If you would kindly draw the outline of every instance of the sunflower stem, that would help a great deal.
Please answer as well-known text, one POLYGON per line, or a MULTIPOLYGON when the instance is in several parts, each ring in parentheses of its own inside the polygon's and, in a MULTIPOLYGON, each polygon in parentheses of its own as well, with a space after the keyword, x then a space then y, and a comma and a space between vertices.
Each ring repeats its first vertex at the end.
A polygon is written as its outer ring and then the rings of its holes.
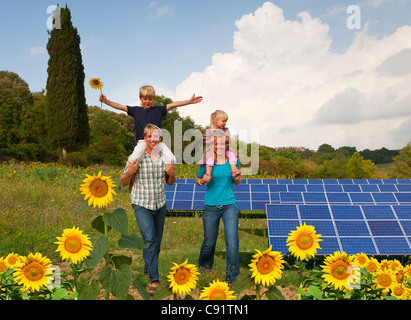
POLYGON ((261 299, 260 290, 260 285, 258 284, 256 284, 256 300, 260 300, 261 299))
MULTIPOLYGON (((109 251, 108 249, 105 255, 105 269, 108 270, 109 270, 109 251)), ((108 226, 104 221, 104 235, 108 237, 108 226)), ((109 292, 110 291, 106 290, 105 295, 105 299, 108 300, 109 300, 109 292)), ((106 212, 106 209, 104 207, 103 212, 103 216, 106 212)))

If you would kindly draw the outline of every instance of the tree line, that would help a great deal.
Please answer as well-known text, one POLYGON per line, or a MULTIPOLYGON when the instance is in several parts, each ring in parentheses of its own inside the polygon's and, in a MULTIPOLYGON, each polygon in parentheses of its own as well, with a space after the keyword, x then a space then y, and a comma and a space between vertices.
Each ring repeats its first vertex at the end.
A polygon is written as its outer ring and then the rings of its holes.
MULTIPOLYGON (((60 29, 50 30, 47 48, 50 57, 48 63, 48 75, 46 89, 40 92, 30 92, 27 82, 14 72, 0 70, 0 159, 6 160, 10 158, 27 161, 58 161, 75 166, 88 166, 96 163, 114 166, 122 166, 135 145, 134 121, 124 113, 120 114, 93 106, 86 106, 84 87, 85 79, 80 47, 81 40, 76 28, 72 26, 70 10, 66 7, 60 9, 60 29)), ((395 163, 389 173, 385 173, 383 177, 411 178, 411 148, 410 143, 401 150, 390 150, 386 149, 357 151, 355 147, 342 147, 335 150, 330 144, 323 144, 315 151, 308 150, 300 151, 285 149, 277 150, 271 147, 259 145, 259 175, 301 178, 372 178, 379 175, 376 165, 395 163)), ((205 128, 198 125, 189 117, 181 117, 175 109, 163 121, 163 126, 171 135, 171 149, 174 150, 174 122, 181 121, 183 133, 188 129, 196 128, 204 132, 205 128)), ((168 97, 156 96, 155 106, 173 102, 168 97)), ((192 141, 181 141, 183 150, 192 141)), ((251 155, 252 144, 248 144, 246 147, 251 155)))

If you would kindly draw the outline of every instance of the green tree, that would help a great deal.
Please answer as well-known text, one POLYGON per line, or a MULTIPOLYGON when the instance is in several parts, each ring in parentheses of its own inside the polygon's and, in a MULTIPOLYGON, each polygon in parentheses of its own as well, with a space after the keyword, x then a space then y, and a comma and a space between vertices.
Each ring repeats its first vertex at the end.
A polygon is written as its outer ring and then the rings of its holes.
POLYGON ((357 151, 348 160, 345 166, 346 178, 361 179, 369 179, 374 177, 374 173, 376 169, 375 164, 370 160, 365 160, 357 151))
POLYGON ((70 10, 66 7, 60 9, 60 20, 61 24, 60 29, 53 29, 50 33, 50 37, 48 41, 47 48, 50 57, 48 63, 48 76, 46 90, 47 106, 47 110, 45 122, 48 135, 48 142, 50 146, 63 149, 63 156, 67 150, 86 145, 89 143, 89 127, 87 109, 84 90, 84 82, 85 78, 80 47, 80 37, 72 24, 70 10))
POLYGON ((394 158, 393 173, 393 178, 397 178, 402 179, 407 178, 407 179, 411 178, 411 142, 410 142, 400 151, 399 155, 394 158))

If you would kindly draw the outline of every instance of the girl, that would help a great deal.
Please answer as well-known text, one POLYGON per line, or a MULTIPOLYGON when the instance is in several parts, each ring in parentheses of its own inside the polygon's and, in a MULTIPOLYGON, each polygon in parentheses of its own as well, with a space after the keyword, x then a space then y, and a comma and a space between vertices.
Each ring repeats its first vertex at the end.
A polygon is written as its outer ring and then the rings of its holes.
POLYGON ((231 138, 229 129, 225 126, 228 119, 228 115, 224 111, 220 110, 216 110, 216 111, 212 113, 210 119, 210 123, 211 127, 207 129, 203 137, 205 149, 202 160, 198 165, 206 164, 206 170, 205 177, 209 177, 211 180, 211 175, 215 160, 214 157, 214 137, 217 133, 219 135, 222 133, 228 146, 224 156, 228 158, 231 170, 231 174, 233 175, 237 168, 236 167, 237 159, 233 149, 229 147, 229 143, 231 143, 231 138))

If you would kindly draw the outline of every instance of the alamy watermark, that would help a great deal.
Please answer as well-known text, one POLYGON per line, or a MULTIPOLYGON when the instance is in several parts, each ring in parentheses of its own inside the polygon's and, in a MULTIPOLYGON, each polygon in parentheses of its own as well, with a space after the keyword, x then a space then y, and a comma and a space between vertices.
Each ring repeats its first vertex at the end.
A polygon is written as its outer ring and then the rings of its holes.
MULTIPOLYGON (((199 129, 193 128, 188 129, 183 132, 183 125, 181 121, 174 121, 174 135, 173 142, 169 131, 165 129, 162 129, 163 142, 167 145, 170 150, 172 145, 174 146, 173 151, 177 163, 196 164, 203 158, 205 147, 203 141, 203 134, 199 129)), ((259 129, 236 129, 230 128, 231 138, 230 148, 238 158, 242 175, 252 175, 257 174, 259 167, 259 129)))
POLYGON ((359 6, 357 5, 351 5, 347 7, 346 13, 351 15, 347 18, 346 23, 346 25, 349 30, 360 30, 361 28, 361 10, 359 6))
POLYGON ((55 29, 60 29, 61 27, 61 16, 60 7, 56 5, 49 5, 47 8, 47 14, 52 14, 52 15, 48 17, 46 24, 48 29, 50 30, 55 29))

